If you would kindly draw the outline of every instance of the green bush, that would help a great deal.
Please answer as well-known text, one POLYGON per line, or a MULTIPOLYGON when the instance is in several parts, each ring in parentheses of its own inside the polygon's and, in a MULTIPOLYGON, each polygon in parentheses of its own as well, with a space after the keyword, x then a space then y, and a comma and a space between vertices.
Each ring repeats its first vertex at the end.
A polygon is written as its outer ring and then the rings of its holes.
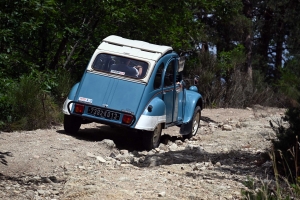
POLYGON ((274 122, 270 121, 271 126, 277 135, 277 139, 273 140, 273 144, 275 151, 275 157, 277 162, 278 168, 279 173, 287 177, 291 180, 296 181, 299 176, 299 170, 300 162, 299 149, 300 127, 300 107, 294 107, 288 109, 285 115, 282 119, 282 121, 277 122, 277 126, 274 125, 274 122), (288 126, 285 126, 282 122, 287 122, 288 126))
POLYGON ((266 184, 262 182, 258 182, 253 179, 248 177, 244 184, 247 188, 248 189, 242 189, 241 192, 244 200, 278 200, 278 195, 274 191, 269 188, 271 188, 269 184, 266 184))
POLYGON ((74 83, 75 82, 71 77, 70 73, 66 70, 61 68, 59 69, 54 71, 48 70, 43 71, 33 70, 29 76, 37 82, 40 86, 43 91, 49 93, 54 99, 60 103, 66 98, 68 94, 70 89, 74 83))
POLYGON ((13 83, 13 80, 5 78, 1 78, 0 85, 0 108, 1 112, 0 119, 0 129, 3 130, 7 130, 7 122, 11 122, 12 120, 12 106, 9 100, 7 93, 8 89, 10 88, 13 83))
POLYGON ((40 128, 46 128, 53 124, 61 122, 63 116, 61 112, 61 109, 63 102, 67 96, 70 89, 74 82, 70 77, 70 75, 67 71, 62 69, 54 71, 47 70, 42 72, 34 69, 32 69, 30 74, 21 76, 19 80, 1 78, 5 75, 0 76, 1 79, 0 86, 0 108, 1 112, 0 119, 0 130, 8 131, 19 130, 30 130, 40 128))
POLYGON ((262 180, 258 181, 248 177, 246 181, 243 183, 246 187, 246 189, 241 189, 242 199, 247 200, 290 200, 299 199, 300 195, 299 190, 299 184, 291 184, 287 182, 284 178, 280 179, 276 179, 275 182, 271 180, 262 180))
POLYGON ((245 107, 250 107, 256 104, 259 104, 265 106, 278 106, 282 107, 281 102, 282 97, 278 94, 274 93, 273 89, 265 81, 263 76, 259 71, 255 70, 252 71, 252 80, 246 73, 241 70, 244 61, 243 58, 245 57, 240 46, 230 52, 222 52, 220 60, 216 56, 208 52, 199 52, 199 54, 190 56, 186 63, 188 72, 187 86, 192 84, 194 75, 199 75, 200 77, 198 84, 198 91, 202 94, 207 107, 213 108, 218 107, 236 107, 240 108, 245 107))
POLYGON ((22 76, 19 82, 12 84, 7 93, 7 99, 11 107, 11 121, 7 121, 11 130, 31 130, 41 128, 46 128, 53 124, 59 123, 62 118, 57 105, 55 104, 53 99, 49 93, 43 90, 37 79, 32 78, 32 76, 22 76))
POLYGON ((52 88, 51 93, 52 95, 55 99, 59 106, 61 106, 68 95, 70 91, 70 90, 75 83, 75 79, 73 79, 68 71, 63 69, 59 69, 61 70, 57 70, 54 74, 55 74, 54 78, 55 77, 54 81, 56 82, 56 85, 52 88))

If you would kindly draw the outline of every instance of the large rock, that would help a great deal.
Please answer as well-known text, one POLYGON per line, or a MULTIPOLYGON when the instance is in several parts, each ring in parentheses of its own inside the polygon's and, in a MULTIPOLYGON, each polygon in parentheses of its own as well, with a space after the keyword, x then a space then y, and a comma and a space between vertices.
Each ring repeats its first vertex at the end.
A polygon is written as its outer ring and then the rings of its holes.
POLYGON ((115 148, 116 146, 114 142, 114 141, 107 139, 105 139, 100 142, 99 143, 100 145, 104 145, 110 148, 115 148))
POLYGON ((222 126, 222 130, 228 131, 232 131, 233 129, 231 125, 225 124, 222 126))

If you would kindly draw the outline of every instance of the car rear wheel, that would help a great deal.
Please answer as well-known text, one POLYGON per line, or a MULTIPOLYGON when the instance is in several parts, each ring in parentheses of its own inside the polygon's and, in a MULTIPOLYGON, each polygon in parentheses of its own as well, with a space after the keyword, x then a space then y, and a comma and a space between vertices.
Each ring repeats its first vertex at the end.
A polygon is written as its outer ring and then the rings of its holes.
POLYGON ((143 133, 143 145, 146 150, 150 150, 159 146, 160 142, 161 135, 162 129, 162 128, 161 124, 158 124, 154 130, 155 131, 147 131, 143 133))
POLYGON ((81 125, 82 121, 82 119, 76 116, 70 115, 64 115, 64 129, 66 133, 72 134, 76 134, 78 131, 81 125))
POLYGON ((189 139, 196 135, 197 132, 199 127, 200 127, 200 126, 201 110, 199 106, 197 106, 194 111, 194 113, 192 121, 192 128, 190 133, 186 135, 183 135, 184 140, 185 139, 189 139))

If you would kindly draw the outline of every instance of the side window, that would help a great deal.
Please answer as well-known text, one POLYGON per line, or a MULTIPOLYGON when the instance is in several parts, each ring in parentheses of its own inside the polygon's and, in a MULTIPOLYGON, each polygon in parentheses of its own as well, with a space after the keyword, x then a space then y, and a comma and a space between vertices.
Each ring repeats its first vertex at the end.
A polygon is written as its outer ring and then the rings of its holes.
POLYGON ((163 74, 164 67, 164 63, 161 63, 161 64, 158 68, 157 72, 155 76, 154 85, 154 89, 157 89, 161 87, 162 74, 163 74))
POLYGON ((174 85, 174 67, 175 62, 176 61, 172 60, 167 67, 164 79, 164 87, 166 87, 174 85))

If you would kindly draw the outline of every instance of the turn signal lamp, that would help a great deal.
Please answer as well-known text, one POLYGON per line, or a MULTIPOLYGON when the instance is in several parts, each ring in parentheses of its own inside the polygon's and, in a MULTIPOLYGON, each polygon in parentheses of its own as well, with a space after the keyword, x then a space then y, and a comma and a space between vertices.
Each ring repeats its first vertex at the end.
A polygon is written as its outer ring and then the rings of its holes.
POLYGON ((75 104, 75 111, 74 109, 75 113, 79 114, 83 114, 84 110, 84 108, 85 106, 81 104, 75 104))
POLYGON ((126 124, 130 124, 132 122, 133 118, 133 116, 131 115, 124 114, 122 119, 122 123, 126 124))

